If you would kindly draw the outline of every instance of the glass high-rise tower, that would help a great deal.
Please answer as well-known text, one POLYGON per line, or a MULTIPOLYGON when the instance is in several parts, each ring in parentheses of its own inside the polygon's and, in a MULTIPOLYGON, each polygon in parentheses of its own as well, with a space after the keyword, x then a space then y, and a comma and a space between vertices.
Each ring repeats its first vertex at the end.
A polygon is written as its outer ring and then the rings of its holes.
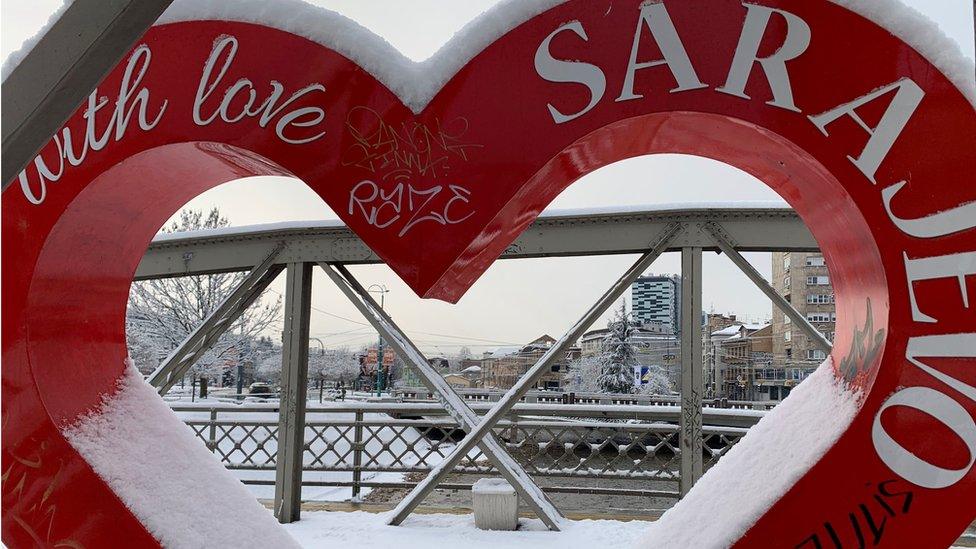
POLYGON ((632 307, 634 320, 640 323, 661 323, 672 335, 680 330, 680 278, 676 275, 646 275, 638 278, 632 285, 632 307))

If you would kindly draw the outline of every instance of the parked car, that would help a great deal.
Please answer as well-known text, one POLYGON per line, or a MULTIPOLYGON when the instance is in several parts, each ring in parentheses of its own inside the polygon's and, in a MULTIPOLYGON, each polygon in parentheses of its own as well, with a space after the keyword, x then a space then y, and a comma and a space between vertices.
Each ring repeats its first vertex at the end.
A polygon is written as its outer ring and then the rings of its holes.
POLYGON ((270 395, 274 393, 274 391, 271 385, 267 383, 259 382, 255 382, 250 385, 248 389, 249 394, 254 395, 270 395))

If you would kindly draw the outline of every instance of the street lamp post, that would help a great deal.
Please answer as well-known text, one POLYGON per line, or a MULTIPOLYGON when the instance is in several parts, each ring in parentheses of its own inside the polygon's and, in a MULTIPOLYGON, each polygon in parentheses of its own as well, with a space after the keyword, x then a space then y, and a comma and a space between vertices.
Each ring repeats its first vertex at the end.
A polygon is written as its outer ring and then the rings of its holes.
MULTIPOLYGON (((385 385, 384 370, 384 351, 382 335, 378 333, 377 363, 376 384, 376 396, 381 396, 385 385)), ((367 292, 376 292, 380 294, 380 305, 382 311, 384 309, 385 293, 390 292, 383 284, 372 284, 367 288, 367 292)))
POLYGON ((309 341, 314 341, 318 343, 320 347, 320 351, 319 356, 320 356, 319 367, 318 383, 319 387, 319 400, 320 404, 322 401, 323 385, 324 385, 323 381, 324 375, 322 369, 322 365, 321 361, 324 360, 325 351, 325 347, 323 342, 320 338, 314 337, 309 337, 309 341))
POLYGON ((318 343, 320 347, 320 355, 324 355, 325 353, 325 349, 324 344, 320 338, 316 337, 310 337, 309 339, 310 341, 314 341, 318 343))

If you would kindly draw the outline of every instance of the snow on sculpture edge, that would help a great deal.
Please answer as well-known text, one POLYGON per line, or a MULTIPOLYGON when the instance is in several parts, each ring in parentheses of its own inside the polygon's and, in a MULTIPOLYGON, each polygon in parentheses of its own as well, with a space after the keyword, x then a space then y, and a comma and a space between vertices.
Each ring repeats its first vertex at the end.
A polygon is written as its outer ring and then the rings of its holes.
POLYGON ((175 0, 159 19, 156 24, 198 20, 221 20, 261 24, 307 38, 339 53, 353 61, 392 91, 414 113, 420 113, 437 93, 462 67, 493 42, 517 26, 565 0, 503 0, 466 24, 429 58, 421 62, 411 60, 383 38, 356 22, 336 12, 298 0, 175 0))
POLYGON ((817 462, 850 425, 859 408, 860 393, 851 392, 835 374, 832 360, 828 357, 816 370, 760 421, 710 469, 703 476, 688 494, 649 527, 638 546, 649 548, 672 547, 729 547, 745 533, 766 510, 817 462))
MULTIPOLYGON (((302 36, 340 53, 355 62, 387 87, 415 113, 421 112, 443 86, 472 59, 492 43, 531 18, 568 0, 502 0, 463 26, 429 58, 419 63, 409 59, 387 41, 354 21, 333 11, 298 0, 175 0, 156 24, 209 19, 257 23, 302 36)), ((907 43, 936 66, 976 107, 976 81, 973 77, 975 62, 966 57, 957 43, 946 35, 933 20, 898 0, 828 0, 875 23, 907 43)))
MULTIPOLYGON (((568 0, 503 0, 466 24, 428 59, 418 63, 409 59, 383 38, 341 14, 300 0, 175 0, 155 24, 197 20, 224 20, 260 24, 302 36, 336 51, 354 61, 390 89, 415 113, 419 113, 445 84, 466 64, 490 44, 525 21, 568 0)), ((935 65, 976 107, 976 81, 973 77, 975 63, 967 58, 958 44, 944 33, 933 20, 898 0, 828 0, 868 19, 904 41, 935 65)), ((73 0, 67 0, 44 27, 4 60, 0 76, 4 81, 73 0)))
POLYGON ((62 430, 67 440, 106 482, 153 536, 165 547, 255 547, 298 548, 297 544, 243 485, 226 470, 223 466, 173 413, 127 359, 127 368, 115 394, 105 398, 99 408, 62 430))

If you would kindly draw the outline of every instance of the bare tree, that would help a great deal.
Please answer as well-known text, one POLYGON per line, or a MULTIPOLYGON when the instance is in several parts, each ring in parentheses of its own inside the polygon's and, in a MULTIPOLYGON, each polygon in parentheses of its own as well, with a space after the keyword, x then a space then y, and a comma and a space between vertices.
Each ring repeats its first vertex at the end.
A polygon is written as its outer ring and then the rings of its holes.
POLYGON ((356 354, 347 347, 335 349, 326 349, 323 354, 316 356, 314 362, 310 356, 309 377, 315 376, 326 381, 341 381, 350 386, 359 374, 359 362, 356 354))
MULTIPOLYGON (((151 345, 157 350, 159 359, 174 349, 219 306, 223 299, 246 277, 246 273, 223 274, 156 279, 132 283, 130 291, 127 319, 127 332, 131 354, 134 360, 149 360, 150 364, 137 364, 143 371, 155 369, 156 365, 143 353, 135 352, 151 345)), ((215 380, 220 380, 225 369, 239 361, 253 361, 253 340, 273 326, 281 315, 281 298, 269 303, 258 300, 239 317, 191 370, 195 374, 205 375, 215 380)), ((167 233, 173 233, 227 227, 230 221, 215 207, 205 214, 202 210, 182 210, 178 219, 161 230, 167 233)))
POLYGON ((282 361, 282 349, 280 345, 274 344, 267 338, 260 338, 253 359, 255 366, 255 378, 259 381, 265 382, 275 385, 279 385, 280 381, 282 361))

